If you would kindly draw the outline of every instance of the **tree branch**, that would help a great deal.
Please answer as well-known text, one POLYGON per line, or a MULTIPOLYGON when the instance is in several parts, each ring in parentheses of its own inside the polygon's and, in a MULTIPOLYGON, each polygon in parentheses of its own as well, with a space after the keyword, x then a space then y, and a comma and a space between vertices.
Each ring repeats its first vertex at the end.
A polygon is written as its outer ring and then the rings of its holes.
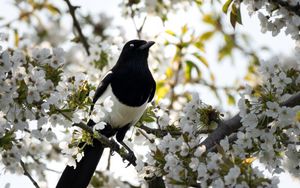
MULTIPOLYGON (((237 131, 241 126, 242 128, 241 118, 238 112, 234 117, 230 119, 225 121, 221 121, 216 129, 210 134, 208 136, 201 144, 206 146, 207 151, 210 151, 215 145, 217 143, 221 140, 226 136, 228 136, 233 133, 237 131)), ((281 106, 292 107, 299 105, 300 105, 300 92, 298 92, 292 96, 287 100, 281 104, 281 106)))
POLYGON ((101 142, 104 146, 104 147, 108 147, 112 150, 110 151, 114 151, 120 155, 123 159, 128 161, 135 166, 137 166, 136 165, 135 161, 132 161, 132 157, 131 156, 128 152, 124 152, 119 146, 120 145, 113 140, 114 139, 109 139, 105 136, 104 135, 95 133, 92 128, 81 122, 80 123, 76 123, 72 125, 75 126, 79 127, 84 130, 93 135, 93 138, 96 139, 101 142))
POLYGON ((69 0, 65 0, 66 4, 67 3, 69 10, 70 13, 73 20, 73 24, 76 29, 78 32, 80 40, 84 47, 88 55, 90 55, 89 46, 89 45, 86 38, 83 34, 82 30, 78 21, 75 14, 75 10, 80 7, 76 6, 73 6, 70 2, 69 0))
MULTIPOLYGON (((181 136, 182 134, 182 132, 174 130, 170 130, 153 128, 148 127, 143 124, 142 124, 137 127, 143 130, 148 134, 152 134, 159 138, 161 138, 167 135, 168 134, 172 135, 173 136, 181 136)), ((201 134, 208 134, 212 132, 213 131, 207 130, 200 130, 196 133, 201 134)))
POLYGON ((21 166, 23 169, 24 173, 23 174, 28 177, 33 184, 36 188, 40 188, 38 184, 29 173, 27 170, 25 163, 21 160, 20 161, 21 166))

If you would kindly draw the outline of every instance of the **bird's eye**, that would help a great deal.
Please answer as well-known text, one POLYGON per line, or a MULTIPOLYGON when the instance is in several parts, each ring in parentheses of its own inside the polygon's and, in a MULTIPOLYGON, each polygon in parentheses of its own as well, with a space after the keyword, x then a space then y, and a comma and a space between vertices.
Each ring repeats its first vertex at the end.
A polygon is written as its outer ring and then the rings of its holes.
POLYGON ((130 44, 130 47, 134 47, 134 44, 130 44))

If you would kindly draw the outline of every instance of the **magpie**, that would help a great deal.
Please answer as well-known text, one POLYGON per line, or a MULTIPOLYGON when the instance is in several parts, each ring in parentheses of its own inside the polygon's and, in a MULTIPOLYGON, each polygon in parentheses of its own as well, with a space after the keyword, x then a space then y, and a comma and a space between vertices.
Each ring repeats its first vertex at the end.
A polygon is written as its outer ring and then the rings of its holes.
MULTIPOLYGON (((110 113, 106 113, 103 119, 106 124, 105 128, 99 132, 107 137, 111 137, 115 135, 118 142, 128 150, 134 161, 132 164, 135 164, 136 159, 131 149, 123 142, 126 132, 139 120, 146 108, 147 103, 151 102, 155 94, 156 84, 150 71, 148 65, 148 60, 149 49, 154 43, 153 41, 137 40, 131 40, 125 44, 117 62, 101 81, 95 92, 91 107, 91 111, 98 102, 102 102, 106 97, 110 97, 113 103, 112 110, 110 113)), ((94 139, 93 141, 93 145, 88 145, 84 147, 84 156, 76 165, 75 170, 73 167, 67 166, 63 172, 57 184, 56 188, 83 188, 87 187, 95 170, 102 155, 104 148, 98 140, 94 139)), ((96 123, 90 119, 87 124, 88 126, 93 127, 96 123)))

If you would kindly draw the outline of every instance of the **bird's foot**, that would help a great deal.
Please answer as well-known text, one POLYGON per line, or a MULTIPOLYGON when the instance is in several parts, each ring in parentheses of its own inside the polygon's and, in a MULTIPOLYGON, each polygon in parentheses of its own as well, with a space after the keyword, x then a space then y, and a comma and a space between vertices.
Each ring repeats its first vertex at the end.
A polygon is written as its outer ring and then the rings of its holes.
POLYGON ((111 144, 112 146, 110 150, 110 155, 113 156, 115 151, 119 151, 120 150, 120 146, 119 145, 114 139, 110 139, 111 144))
POLYGON ((124 162, 126 158, 127 161, 129 162, 127 166, 126 167, 126 168, 132 164, 134 166, 136 166, 136 159, 138 158, 136 158, 134 153, 132 151, 128 151, 128 153, 126 155, 125 159, 124 158, 123 161, 124 162))

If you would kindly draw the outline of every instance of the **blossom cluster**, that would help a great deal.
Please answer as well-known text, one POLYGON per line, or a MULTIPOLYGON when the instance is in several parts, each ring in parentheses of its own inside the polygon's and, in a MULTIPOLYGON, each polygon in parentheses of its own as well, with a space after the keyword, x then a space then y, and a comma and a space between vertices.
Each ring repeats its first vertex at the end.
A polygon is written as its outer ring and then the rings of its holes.
MULTIPOLYGON (((164 117, 162 121, 159 117, 158 121, 159 127, 165 131, 167 130, 168 134, 156 139, 153 145, 150 145, 151 152, 146 156, 147 160, 143 163, 139 163, 138 169, 144 178, 150 178, 154 176, 165 176, 167 184, 185 186, 218 187, 232 186, 233 187, 249 187, 250 185, 261 186, 267 186, 272 187, 276 186, 277 179, 272 180, 265 177, 262 172, 257 168, 253 168, 250 163, 244 158, 239 157, 226 152, 230 146, 225 147, 225 141, 221 142, 223 147, 218 146, 218 152, 207 152, 205 146, 201 145, 205 135, 203 131, 207 131, 207 127, 214 125, 220 120, 220 115, 211 107, 205 104, 199 99, 198 95, 193 95, 192 100, 184 107, 182 115, 176 128, 168 120, 167 116, 161 115, 160 117, 164 117), (163 126, 159 124, 163 122, 163 126)), ((227 146, 229 144, 227 139, 227 146)))
MULTIPOLYGON (((40 155, 47 155, 49 148, 44 148, 37 145, 43 140, 51 142, 56 140, 56 136, 52 130, 59 121, 63 122, 64 118, 49 109, 56 105, 60 106, 58 102, 64 100, 63 95, 59 95, 59 88, 63 90, 62 86, 61 70, 60 68, 64 62, 62 49, 56 47, 51 54, 49 49, 35 49, 32 53, 32 58, 27 57, 20 51, 15 51, 5 50, 1 51, 0 66, 0 115, 0 134, 1 142, 0 146, 2 163, 7 167, 7 169, 13 172, 19 169, 19 163, 23 156, 29 156, 36 157, 40 155), (35 137, 35 141, 30 139, 35 137)), ((64 125, 70 125, 69 122, 64 125)))
POLYGON ((221 119, 219 114, 210 107, 202 103, 198 96, 194 94, 191 101, 184 106, 182 114, 177 123, 171 124, 168 112, 159 109, 154 112, 159 129, 168 133, 162 136, 158 136, 150 147, 151 152, 146 156, 147 160, 139 164, 137 169, 142 171, 140 173, 145 178, 150 178, 154 176, 165 176, 167 185, 175 185, 194 186, 199 185, 202 187, 225 187, 229 186, 234 187, 256 187, 260 186, 265 187, 276 187, 279 182, 278 177, 274 176, 270 178, 264 175, 263 170, 252 163, 256 160, 264 165, 269 172, 277 174, 287 170, 295 176, 299 176, 299 150, 297 146, 299 142, 300 129, 300 122, 299 118, 300 110, 300 106, 291 107, 285 106, 285 101, 300 90, 300 70, 299 63, 289 59, 289 63, 282 64, 276 57, 270 60, 261 64, 259 68, 260 78, 260 84, 253 88, 247 86, 238 103, 242 126, 237 133, 223 139, 215 149, 208 152, 205 147, 201 145, 207 131, 214 128, 217 123, 221 119))
POLYGON ((240 114, 243 126, 237 134, 237 139, 232 146, 232 150, 235 155, 242 157, 254 157, 258 158, 260 162, 264 164, 269 171, 273 173, 279 173, 284 171, 284 166, 288 166, 287 170, 293 174, 299 176, 299 153, 297 143, 299 143, 300 127, 299 115, 300 111, 300 106, 290 107, 285 106, 284 103, 292 94, 300 91, 300 71, 298 62, 295 66, 287 68, 280 63, 277 58, 274 58, 269 61, 262 64, 260 68, 263 83, 261 86, 252 88, 249 86, 242 95, 239 104, 240 114), (289 165, 283 165, 283 163, 287 163, 289 165))
POLYGON ((299 0, 293 0, 287 1, 281 0, 277 1, 253 0, 244 0, 240 1, 234 1, 238 4, 242 2, 244 4, 248 7, 249 14, 253 14, 254 12, 258 12, 258 17, 261 23, 262 32, 271 31, 273 36, 276 36, 284 27, 286 34, 291 36, 294 40, 298 41, 297 44, 298 46, 300 39, 300 29, 299 31, 300 23, 300 11, 299 0))
MULTIPOLYGON (((87 76, 83 74, 79 74, 67 76, 63 74, 63 66, 65 61, 63 49, 59 48, 50 49, 33 49, 30 56, 18 50, 12 50, 1 48, 0 53, 0 141, 0 153, 1 162, 5 167, 5 169, 11 172, 22 172, 20 162, 25 161, 30 167, 29 171, 34 170, 41 173, 36 173, 42 176, 45 168, 45 164, 41 162, 35 162, 41 159, 51 160, 58 158, 61 150, 70 158, 68 164, 74 165, 75 159, 80 160, 82 156, 82 148, 78 147, 81 141, 90 138, 90 135, 81 132, 71 125, 75 123, 88 122, 90 107, 95 87, 87 82, 87 76), (60 132, 64 132, 63 139, 58 136, 60 132)), ((99 104, 95 107, 96 113, 100 113, 102 108, 107 111, 111 111, 112 102, 107 98, 103 105, 99 104)), ((1 39, 7 38, 4 34, 0 34, 1 39)), ((101 124, 94 129, 102 129, 101 124)), ((97 122, 101 123, 99 119, 97 122)))
MULTIPOLYGON (((119 49, 118 49, 120 45, 123 41, 119 38, 117 37, 112 40, 114 41, 110 41, 104 40, 100 37, 96 37, 91 41, 89 42, 90 46, 90 54, 87 59, 88 62, 93 64, 93 68, 96 68, 102 70, 105 68, 110 68, 112 63, 116 62, 117 60, 119 49)), ((106 71, 108 70, 103 70, 106 71)))

